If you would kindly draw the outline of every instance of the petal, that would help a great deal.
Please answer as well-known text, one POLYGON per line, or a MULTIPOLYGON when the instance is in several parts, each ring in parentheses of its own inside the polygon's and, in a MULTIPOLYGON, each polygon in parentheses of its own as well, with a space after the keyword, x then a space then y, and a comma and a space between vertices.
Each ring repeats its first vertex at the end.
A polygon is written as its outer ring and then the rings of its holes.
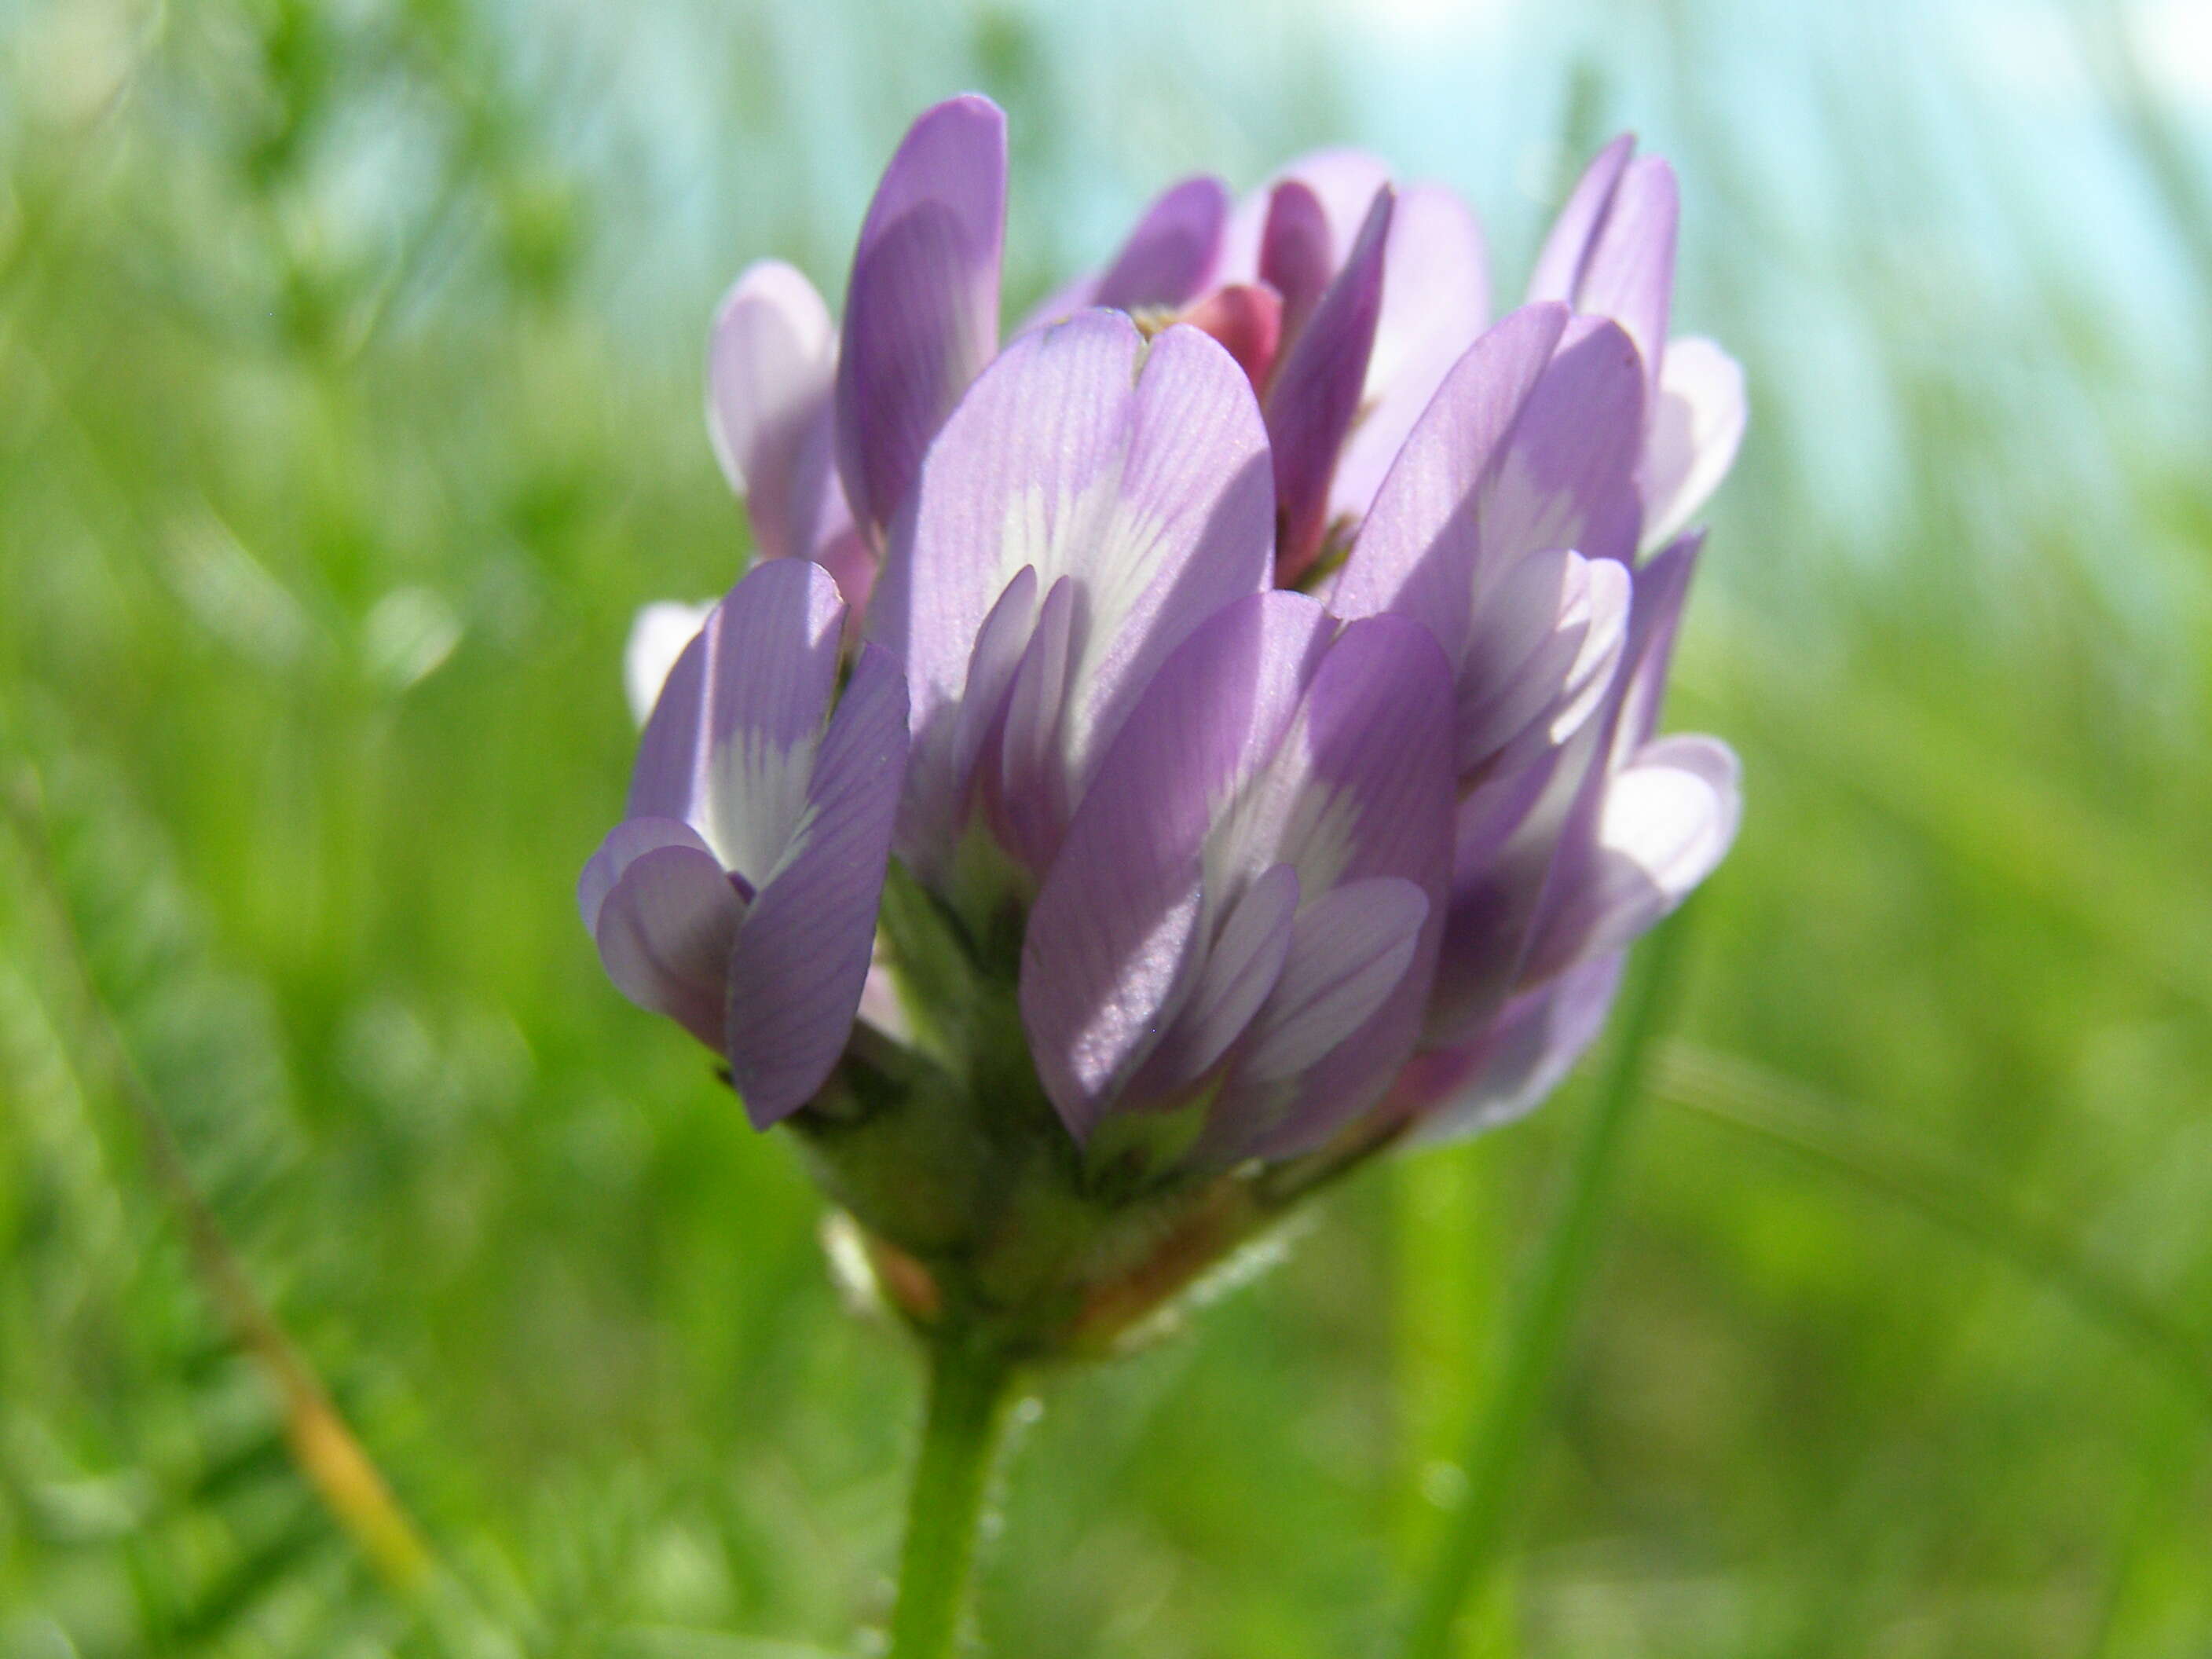
POLYGON ((799 1108, 817 1091, 841 1055, 868 980, 878 914, 907 751, 905 687, 897 665, 878 648, 863 647, 823 738, 806 787, 805 816, 746 915, 728 959, 726 1051, 736 1085, 756 1127, 765 1127, 799 1108))
POLYGON ((1480 1036, 1456 1048, 1419 1054, 1404 1073, 1382 1113, 1417 1117, 1416 1142, 1426 1143, 1492 1128, 1525 1115, 1553 1092, 1601 1031, 1620 984, 1623 957, 1614 951, 1584 961, 1540 988, 1512 999, 1480 1036))
MULTIPOLYGON (((1297 578, 1320 550, 1328 523, 1330 488, 1340 450, 1359 409, 1382 302, 1385 252, 1395 198, 1387 187, 1377 194, 1345 264, 1292 338, 1285 359, 1270 385, 1265 409, 1273 455, 1279 523, 1277 580, 1286 583, 1297 578)), ((1286 295, 1285 325, 1291 308, 1286 295)))
POLYGON ((763 556, 808 556, 848 519, 836 476, 830 440, 830 399, 836 374, 836 334, 826 307, 806 277, 782 261, 767 261, 749 267, 732 287, 718 311, 708 344, 707 415, 715 453, 732 489, 745 498, 756 543, 763 556))
POLYGON ((1732 843, 1740 819, 1740 767, 1731 750, 1714 738, 1689 735, 1667 738, 1644 746, 1609 781, 1602 795, 1592 854, 1565 863, 1554 891, 1547 895, 1542 919, 1522 970, 1523 983, 1534 984, 1588 956, 1622 948, 1671 912, 1716 867, 1732 843))
POLYGON ((1044 599, 1009 694, 1004 723, 1000 765, 993 784, 995 824, 1002 844, 1034 871, 1046 868, 1062 836, 1072 805, 1067 794, 1070 781, 1058 763, 1074 653, 1080 591, 1073 577, 1061 576, 1044 599))
POLYGON ((1293 341, 1302 331, 1328 286, 1337 267, 1327 212, 1314 192, 1301 182, 1291 179, 1277 185, 1270 194, 1258 257, 1256 278, 1280 295, 1282 338, 1293 341))
POLYGON ((817 566, 792 559, 762 563, 733 587, 678 659, 643 732, 628 807, 629 816, 681 818, 696 828, 723 866, 757 889, 781 856, 805 809, 806 784, 836 682, 845 609, 833 579, 817 566))
POLYGON ((1651 739, 1661 712, 1680 616, 1705 540, 1703 531, 1683 536, 1634 572, 1630 630, 1625 653, 1623 703, 1615 744, 1616 763, 1651 739))
POLYGON ((1601 234, 1620 179, 1633 158, 1637 142, 1633 134, 1622 134, 1611 141, 1591 160, 1553 225, 1531 271, 1528 297, 1572 302, 1593 245, 1601 234))
POLYGON ((1628 640, 1633 582, 1627 568, 1614 560, 1588 561, 1574 552, 1546 551, 1528 556, 1500 577, 1476 617, 1469 649, 1470 672, 1461 677, 1456 758, 1462 777, 1510 769, 1534 759, 1542 749, 1559 745, 1595 714, 1613 683, 1628 640))
POLYGON ((665 820, 631 820, 618 827, 587 867, 580 898, 609 977, 634 1003, 675 1019, 709 1047, 722 1048, 722 1009, 731 953, 745 915, 745 905, 716 859, 684 826, 665 820))
POLYGON ((1037 618, 1037 581, 1034 567, 1024 567, 1010 582, 978 629, 956 717, 937 729, 950 733, 951 752, 945 763, 913 769, 906 808, 905 839, 929 844, 951 843, 964 816, 981 757, 994 740, 1002 740, 1006 705, 1037 618))
MULTIPOLYGON (((1249 383, 1218 344, 1191 327, 1172 326, 1146 345, 1136 326, 1121 313, 1092 311, 1014 341, 963 399, 927 459, 910 517, 901 520, 870 609, 869 632, 907 664, 916 746, 913 786, 918 799, 945 798, 969 664, 987 614, 1022 568, 1033 566, 1041 592, 1073 578, 1064 708, 1047 772, 1060 801, 1078 802, 1101 753, 1152 672, 1198 623, 1231 600, 1266 586, 1273 518, 1264 433, 1249 383)), ((925 872, 940 867, 950 843, 902 835, 902 849, 925 872)))
POLYGON ((1487 262, 1482 234, 1474 216, 1456 193, 1441 185, 1420 184, 1400 191, 1384 255, 1384 286, 1360 415, 1339 460, 1331 493, 1331 513, 1358 520, 1364 515, 1392 463, 1447 373, 1482 332, 1490 306, 1487 262))
POLYGON ((855 518, 871 537, 879 537, 908 495, 931 438, 995 348, 1005 213, 1006 158, 1004 115, 988 100, 968 94, 936 106, 915 121, 887 167, 861 230, 848 290, 836 385, 836 460, 855 518))
POLYGON ((1594 160, 1553 227, 1531 276, 1530 300, 1562 300, 1580 313, 1612 318, 1620 323, 1638 349, 1653 395, 1664 356, 1675 252, 1679 192, 1671 167, 1660 156, 1632 157, 1634 140, 1627 136, 1613 142, 1594 160))
POLYGON ((1224 240, 1223 270, 1225 280, 1243 280, 1259 273, 1260 252, 1274 186, 1293 180, 1311 194, 1319 207, 1329 236, 1327 270, 1333 272, 1342 262, 1356 237, 1377 191, 1389 183, 1389 168, 1378 156, 1346 147, 1312 151, 1288 164, 1241 202, 1231 216, 1224 240))
POLYGON ((1381 902, 1380 879, 1411 883, 1423 905, 1411 952, 1391 975, 1396 946, 1377 945, 1358 983, 1384 993, 1359 1018, 1334 1030, 1354 1003, 1334 1000, 1275 1037, 1251 1070, 1233 1065, 1196 1157, 1285 1156, 1312 1147, 1378 1099, 1412 1049, 1421 1024, 1442 936, 1452 845, 1451 714, 1449 667, 1419 626, 1395 617, 1367 619, 1345 627, 1316 672, 1297 727, 1273 756, 1265 792, 1287 810, 1239 813, 1280 826, 1256 848, 1249 824, 1217 830, 1212 859, 1279 857, 1296 867, 1308 902, 1272 1010, 1301 994, 1293 974, 1304 945, 1328 957, 1350 950, 1355 933, 1334 894, 1354 886, 1381 902))
POLYGON ((594 932, 606 898, 628 867, 642 855, 672 846, 712 853, 694 829, 678 820, 653 817, 629 817, 616 826, 586 862, 580 876, 577 896, 580 917, 586 932, 594 932))
POLYGON ((1143 308, 1180 308, 1206 289, 1217 264, 1221 239, 1229 209, 1228 189, 1216 178, 1200 176, 1185 180, 1168 190, 1150 207, 1110 265, 1099 278, 1088 303, 1129 311, 1143 308))
POLYGON ((1129 1100, 1170 1100, 1203 1079, 1247 1029, 1280 981, 1291 946, 1300 894, 1296 870, 1279 863, 1263 872, 1226 906, 1226 914, 1202 952, 1202 961, 1170 1026, 1123 1092, 1129 1100))
POLYGON ((1282 301, 1273 289, 1260 283, 1247 283, 1221 287, 1184 313, 1182 320, 1215 338, 1237 363, 1256 391, 1265 386, 1273 369, 1282 336, 1282 301))
POLYGON ((1644 507, 1644 548, 1647 551, 1671 541, 1709 500, 1734 462, 1747 419, 1742 368, 1710 340, 1692 336, 1671 342, 1667 348, 1639 480, 1644 507))
POLYGON ((1252 1029, 1251 1045, 1239 1063, 1238 1083, 1263 1085, 1295 1077, 1314 1065, 1375 1016, 1403 981, 1415 957, 1431 902, 1418 884, 1401 878, 1381 877, 1348 883, 1328 892, 1301 913, 1278 984, 1252 1029))
POLYGON ((700 629, 714 606, 712 601, 697 604, 661 600, 641 607, 634 620, 624 652, 624 690, 635 720, 641 726, 647 720, 678 657, 700 629))
MULTIPOLYGON (((1171 1026, 1200 981, 1201 932, 1238 896, 1217 879, 1209 911, 1206 887, 1207 841, 1218 818, 1283 742, 1334 629, 1318 605, 1301 595, 1261 592, 1228 607, 1201 625, 1158 672, 1101 767, 1098 783, 1079 808, 1030 912, 1023 951, 1019 1002, 1041 1079, 1071 1133, 1084 1139, 1171 1026)), ((1249 877, 1281 882, 1266 875, 1269 860, 1249 877)))
MULTIPOLYGON (((1474 592, 1484 571, 1479 520, 1484 493, 1533 391, 1550 363, 1569 319, 1559 306, 1528 306, 1513 313, 1482 335, 1451 369, 1387 476, 1330 599, 1333 609, 1347 617, 1395 612, 1426 624, 1457 670, 1467 653, 1474 592)), ((1502 566, 1511 556, 1501 549, 1493 557, 1502 566)))
MULTIPOLYGON (((1528 556, 1577 549, 1585 560, 1626 560, 1633 550, 1638 505, 1632 477, 1643 428, 1641 371, 1626 335, 1613 323, 1568 319, 1557 305, 1524 307, 1485 334, 1449 373, 1384 482, 1330 600, 1341 614, 1401 613, 1426 624, 1455 665, 1462 709, 1474 713, 1510 692, 1504 680, 1526 659, 1500 645, 1516 636, 1543 638, 1572 618, 1571 605, 1556 605, 1548 623, 1518 619, 1540 587, 1528 556)), ((1559 665, 1588 690, 1610 680, 1605 660, 1570 653, 1559 665)), ((1462 732, 1462 761, 1471 768, 1495 753, 1500 733, 1473 728, 1462 732)), ((1620 584, 1607 583, 1583 596, 1602 605, 1618 602, 1620 584)), ((1562 581, 1578 568, 1556 566, 1562 581)), ((1611 648, 1602 630, 1593 642, 1611 648)))
POLYGON ((1589 720, 1572 737, 1525 766, 1485 780, 1459 805, 1452 875, 1439 961, 1425 1024, 1426 1041, 1439 1047, 1463 1042, 1480 1032, 1516 989, 1565 844, 1589 841, 1603 781, 1610 717, 1589 720))

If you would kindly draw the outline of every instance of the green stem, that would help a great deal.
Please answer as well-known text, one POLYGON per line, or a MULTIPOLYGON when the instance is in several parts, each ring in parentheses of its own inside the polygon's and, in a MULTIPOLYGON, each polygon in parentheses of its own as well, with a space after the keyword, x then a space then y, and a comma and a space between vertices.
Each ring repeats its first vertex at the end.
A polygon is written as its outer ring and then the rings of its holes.
POLYGON ((976 1536, 997 1449, 1012 1394, 1016 1367, 1002 1346, 963 1332, 939 1337, 932 1345, 927 1413, 910 1496, 896 1605, 891 1628, 890 1659, 941 1659, 954 1650, 975 1555, 976 1536))
POLYGON ((1417 1599, 1402 1659, 1450 1659, 1455 1626, 1462 1611, 1484 1587, 1500 1542, 1514 1486, 1599 1243, 1602 1219, 1638 1099, 1654 1036, 1662 1027, 1679 986, 1685 918, 1678 915, 1654 935, 1629 998, 1624 1027, 1571 1167, 1566 1192, 1527 1284, 1516 1303, 1500 1376, 1471 1428, 1462 1463, 1467 1482, 1417 1599))

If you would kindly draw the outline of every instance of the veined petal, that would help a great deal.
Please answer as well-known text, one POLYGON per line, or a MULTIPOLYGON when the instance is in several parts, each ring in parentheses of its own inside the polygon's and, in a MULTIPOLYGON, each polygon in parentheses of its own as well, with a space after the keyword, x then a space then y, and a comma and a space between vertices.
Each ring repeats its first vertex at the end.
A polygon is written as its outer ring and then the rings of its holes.
POLYGON ((1073 781, 1058 762, 1063 750, 1062 726, 1067 706, 1081 591, 1073 576, 1062 576, 1045 596, 1007 699, 1000 763, 991 789, 1000 843, 1033 870, 1045 869, 1063 834, 1073 803, 1067 793, 1073 781))
POLYGON ((1561 712, 1589 712, 1579 695, 1597 695, 1610 681, 1625 585, 1588 567, 1632 555, 1638 506, 1633 478, 1643 427, 1641 374, 1633 349, 1619 326, 1598 319, 1570 319, 1556 304, 1516 311, 1483 336, 1452 370, 1413 431, 1370 510, 1330 601, 1343 615, 1402 614, 1426 625, 1453 662, 1462 712, 1462 763, 1469 772, 1492 763, 1512 733, 1498 727, 1527 689, 1513 679, 1531 659, 1512 641, 1547 641, 1571 625, 1593 650, 1562 649, 1543 695, 1565 694, 1561 712), (1539 553, 1551 556, 1550 566, 1528 564, 1539 553), (1578 562, 1565 562, 1564 550, 1578 550, 1578 562))
POLYGON ((696 604, 672 601, 654 602, 641 608, 633 622, 624 651, 624 690, 634 719, 641 726, 647 720, 679 655, 700 630, 714 607, 712 600, 696 604))
POLYGON ((1621 134, 1607 143, 1589 163, 1550 229, 1533 267, 1529 284, 1529 299, 1553 299, 1571 303, 1588 264, 1590 250, 1601 234, 1620 179, 1634 156, 1637 141, 1633 134, 1621 134))
POLYGON ((1090 304, 1130 311, 1152 307, 1173 309, 1187 304, 1206 289, 1217 267, 1229 205, 1227 187, 1217 178, 1200 176, 1181 181, 1152 204, 1087 298, 1090 304))
POLYGON ((628 816, 679 818, 694 825, 724 866, 757 890, 781 855, 805 807, 807 782, 836 678, 844 606, 833 580, 817 565, 780 559, 757 566, 718 605, 675 664, 643 732, 628 806, 628 816))
POLYGON ((1710 498, 1732 465, 1745 429, 1747 413, 1743 372, 1738 364, 1711 340, 1694 336, 1672 341, 1667 349, 1638 483, 1644 504, 1644 550, 1662 547, 1683 529, 1710 498))
POLYGON ((1531 278, 1529 299, 1567 301, 1580 313, 1612 318, 1624 328, 1639 353, 1654 398, 1665 352, 1675 253, 1679 195, 1672 167, 1657 155, 1632 158, 1634 140, 1626 136, 1608 145, 1591 164, 1550 234, 1531 278))
POLYGON ((747 908, 720 863, 690 826, 668 819, 631 819, 617 827, 586 866, 579 889, 580 906, 611 980, 634 1003, 675 1019, 709 1047, 722 1048, 721 1011, 729 959, 747 908))
POLYGON ((1452 845, 1451 720, 1449 667, 1423 629, 1401 617, 1373 617, 1346 625, 1317 667, 1298 721, 1273 757, 1266 788, 1247 793, 1271 810, 1238 811, 1215 831, 1215 865, 1276 856, 1297 869, 1305 901, 1281 982, 1254 1024, 1257 1070, 1233 1060, 1195 1157, 1213 1159, 1286 1156, 1311 1148, 1374 1103, 1411 1051, 1422 1022, 1443 934, 1452 845), (1319 1003, 1260 1048, 1260 1031, 1313 983, 1293 974, 1308 947, 1352 962, 1351 902, 1331 896, 1355 887, 1377 906, 1377 919, 1412 915, 1406 894, 1371 885, 1383 880, 1410 883, 1423 907, 1402 963, 1395 944, 1378 938, 1342 997, 1319 1003), (1382 994, 1356 1022, 1347 1018, 1369 990, 1382 994))
POLYGON ((1607 783, 1598 813, 1593 856, 1566 866, 1562 890, 1546 896, 1545 914, 1522 970, 1524 982, 1534 984, 1585 957, 1620 949, 1663 918, 1711 873, 1731 845, 1740 820, 1740 767, 1731 750, 1714 738, 1684 734, 1644 744, 1607 783))
POLYGON ((1479 784, 1458 805, 1451 880, 1434 989, 1426 1015, 1425 1041, 1445 1048, 1466 1042, 1482 1030, 1521 983, 1522 968, 1565 843, 1586 839, 1602 786, 1612 719, 1605 714, 1585 722, 1569 739, 1515 770, 1495 775, 1479 784))
POLYGON ((1284 340, 1295 340, 1322 298, 1337 269, 1336 253, 1326 211, 1314 191, 1294 178, 1277 184, 1270 193, 1257 258, 1256 279, 1281 296, 1280 326, 1284 340))
POLYGON ((1364 517, 1406 439, 1451 368, 1483 331, 1490 301, 1486 254, 1480 225, 1458 194, 1440 185, 1415 184, 1399 191, 1384 256, 1383 292, 1358 417, 1342 449, 1331 489, 1331 516, 1364 517))
POLYGON ((1377 191, 1390 182, 1388 165, 1371 154, 1348 148, 1328 148, 1308 153, 1286 165, 1237 204, 1225 234, 1222 268, 1225 281, 1245 280, 1260 272, 1260 252, 1274 189, 1283 182, 1295 181, 1312 195, 1329 234, 1327 270, 1333 272, 1342 262, 1356 237, 1377 191))
POLYGON ((779 260, 749 266, 732 286, 718 311, 708 343, 707 416, 714 452, 733 490, 744 497, 756 544, 764 557, 810 556, 849 519, 835 470, 830 439, 830 398, 836 374, 836 333, 825 304, 803 274, 779 260))
POLYGON ((1291 949, 1300 895, 1297 872, 1288 864, 1277 864, 1262 872, 1227 903, 1225 917, 1211 930, 1211 942, 1197 953, 1195 970, 1172 1023, 1122 1092, 1130 1100, 1170 1100, 1201 1080, 1244 1032, 1279 984, 1291 949))
POLYGON ((732 1074, 754 1125, 763 1128, 800 1108, 821 1087, 842 1051, 866 987, 907 750, 906 690, 899 665, 879 649, 864 646, 823 738, 807 782, 804 814, 744 920, 729 957, 726 1030, 732 1074))
MULTIPOLYGON (((1533 390, 1550 363, 1569 319, 1563 306, 1525 306, 1485 332, 1451 369, 1425 414, 1416 422, 1379 492, 1331 597, 1332 608, 1348 617, 1395 612, 1427 625, 1457 671, 1466 657, 1477 581, 1486 574, 1480 532, 1481 499, 1533 390)), ((1491 562, 1503 563, 1510 555, 1501 549, 1491 562)))
POLYGON ((1300 914, 1278 983, 1252 1028, 1251 1043, 1237 1068, 1239 1084, 1266 1085, 1293 1078, 1315 1064, 1376 1015, 1405 978, 1415 958, 1431 902, 1418 884, 1399 877, 1378 877, 1347 883, 1327 893, 1300 914))
POLYGON ((1617 951, 1583 961, 1541 987, 1513 998, 1480 1036, 1455 1048, 1419 1054, 1403 1072, 1380 1113, 1386 1118, 1413 1117, 1416 1145, 1474 1133, 1511 1121, 1532 1109, 1553 1092, 1601 1031, 1620 984, 1623 957, 1617 951))
POLYGON ((969 94, 938 105, 917 119, 890 162, 862 228, 848 289, 836 384, 836 460, 855 518, 869 535, 878 538, 909 492, 927 445, 962 393, 995 349, 1006 198, 1006 131, 1003 113, 988 100, 969 94))
POLYGON ((1387 186, 1378 192, 1344 265, 1291 340, 1286 356, 1270 384, 1265 406, 1273 458, 1279 530, 1276 568, 1278 581, 1292 581, 1319 552, 1328 525, 1330 490, 1340 452, 1359 409, 1382 305, 1386 250, 1395 198, 1387 186))
MULTIPOLYGON (((1215 918, 1232 914, 1246 889, 1218 878, 1208 893, 1206 846, 1218 818, 1283 741, 1328 642, 1333 626, 1317 604, 1296 594, 1255 592, 1205 622, 1151 680, 1139 713, 1124 725, 1045 878, 1027 923, 1019 989, 1023 1015, 1042 1080, 1071 1133, 1085 1139, 1168 1032, 1199 985, 1215 918)), ((1251 882, 1285 880, 1267 874, 1275 859, 1247 872, 1251 882)), ((1150 1094, 1127 1103, 1133 1110, 1153 1102, 1150 1094)), ((1188 1081, 1179 1070, 1165 1085, 1188 1081)))
MULTIPOLYGON (((1265 436, 1249 384, 1226 352, 1198 330, 1176 325, 1146 343, 1127 316, 1098 309, 1016 340, 977 381, 929 453, 910 515, 901 520, 870 609, 869 632, 907 665, 916 749, 911 787, 919 799, 957 793, 939 775, 951 765, 970 660, 986 617, 1021 569, 1033 567, 1040 592, 1072 578, 1063 703, 1052 752, 1043 763, 1054 798, 1073 810, 1113 733, 1153 671, 1200 622, 1228 602, 1266 586, 1273 518, 1265 436)), ((925 872, 940 867, 950 842, 931 839, 927 815, 910 814, 920 836, 902 835, 902 849, 925 872)))
POLYGON ((1460 678, 1456 761, 1462 777, 1510 770, 1564 741, 1596 713, 1612 686, 1628 638, 1633 581, 1626 567, 1613 560, 1588 561, 1577 553, 1552 550, 1528 555, 1501 574, 1475 619, 1466 673, 1460 678))
POLYGON ((1449 678, 1440 653, 1416 624, 1376 618, 1343 629, 1310 598, 1276 590, 1233 604, 1200 628, 1164 665, 1115 743, 1038 895, 1024 946, 1021 1005, 1042 1081, 1073 1133, 1085 1138, 1104 1115, 1176 1105, 1218 1074, 1217 1093, 1194 1157, 1215 1160, 1317 1137, 1373 1102, 1413 1042, 1437 939, 1449 848, 1449 678))
POLYGON ((1705 539, 1704 531, 1686 534, 1634 572, 1629 634, 1625 650, 1623 695, 1613 750, 1614 764, 1625 763, 1629 755, 1651 739, 1660 717, 1680 616, 1705 539))

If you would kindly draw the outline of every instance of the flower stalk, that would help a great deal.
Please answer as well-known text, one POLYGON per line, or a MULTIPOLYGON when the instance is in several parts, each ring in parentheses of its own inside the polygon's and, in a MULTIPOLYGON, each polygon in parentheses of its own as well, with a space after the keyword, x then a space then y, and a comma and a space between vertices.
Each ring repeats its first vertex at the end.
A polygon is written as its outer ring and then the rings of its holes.
POLYGON ((980 1528, 1011 1406, 1018 1391, 1019 1364, 1007 1344, 986 1333, 950 1329, 931 1340, 927 1413, 911 1487, 889 1659, 939 1659, 953 1652, 963 1615, 980 1528))

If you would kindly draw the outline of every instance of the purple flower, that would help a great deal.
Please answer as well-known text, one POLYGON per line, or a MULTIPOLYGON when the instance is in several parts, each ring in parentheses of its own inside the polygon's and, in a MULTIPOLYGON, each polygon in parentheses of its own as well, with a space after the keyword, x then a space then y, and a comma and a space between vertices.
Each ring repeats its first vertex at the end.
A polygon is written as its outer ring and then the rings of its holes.
POLYGON ((868 972, 898 782, 908 751, 904 687, 895 664, 873 648, 860 652, 842 695, 836 690, 844 605, 830 575, 805 561, 766 562, 734 586, 678 659, 646 726, 624 818, 584 867, 578 904, 611 979, 634 1002, 668 1015, 726 1057, 753 1122, 763 1128, 796 1111, 823 1085, 843 1050, 868 972))
MULTIPOLYGON (((842 328, 789 266, 755 265, 725 301, 709 349, 709 428, 764 557, 676 657, 647 726, 627 817, 585 870, 581 908, 617 984, 723 1054, 757 1125, 798 1114, 826 1180, 883 1245, 1018 1301, 1046 1280, 1087 1295, 1134 1259, 1207 1257, 1297 1168, 1341 1166, 1399 1137, 1479 1128, 1533 1106, 1595 1036, 1626 950, 1715 867, 1737 824, 1736 763, 1716 739, 1655 735, 1670 653, 1702 533, 1682 531, 1728 469, 1744 423, 1741 374, 1711 342, 1668 339, 1676 216, 1673 173, 1621 139, 1595 161, 1543 246, 1525 304, 1492 323, 1481 233, 1457 198, 1344 150, 1302 160, 1241 202, 1204 177, 1165 191, 1103 268, 1059 291, 996 349, 1006 142, 999 112, 970 96, 925 112, 895 155, 862 228, 842 328), (1101 1243, 1125 1212, 1147 1243, 1101 1243)), ((659 607, 632 642, 631 681, 648 691, 690 617, 659 607)))

